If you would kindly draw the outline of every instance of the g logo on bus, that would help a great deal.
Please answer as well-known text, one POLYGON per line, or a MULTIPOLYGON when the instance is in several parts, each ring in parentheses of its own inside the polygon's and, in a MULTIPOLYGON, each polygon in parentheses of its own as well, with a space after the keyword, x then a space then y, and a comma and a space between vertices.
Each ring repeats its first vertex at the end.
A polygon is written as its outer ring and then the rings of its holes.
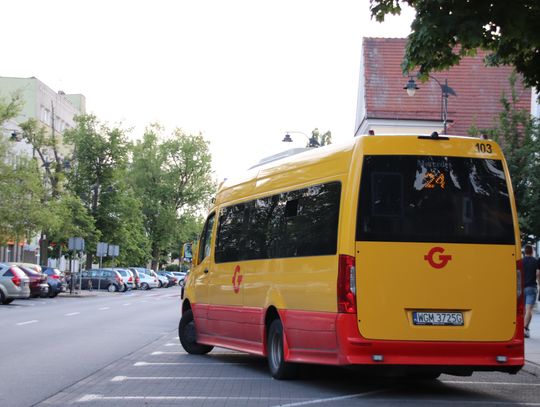
POLYGON ((233 288, 235 293, 237 294, 240 290, 240 285, 242 281, 243 277, 240 273, 240 267, 238 264, 235 268, 232 280, 233 288))
POLYGON ((438 269, 444 268, 451 259, 452 261, 452 255, 443 255, 445 249, 441 247, 433 247, 428 253, 428 254, 424 256, 424 260, 428 261, 431 267, 438 269), (434 257, 436 253, 441 253, 436 261, 434 257))

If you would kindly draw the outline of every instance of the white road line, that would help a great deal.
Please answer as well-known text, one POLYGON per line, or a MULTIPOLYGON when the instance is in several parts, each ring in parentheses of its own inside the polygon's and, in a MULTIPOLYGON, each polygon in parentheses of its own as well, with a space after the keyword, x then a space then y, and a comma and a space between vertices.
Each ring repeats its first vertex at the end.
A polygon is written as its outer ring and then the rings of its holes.
POLYGON ((314 404, 325 403, 344 400, 356 398, 360 398, 380 393, 387 391, 388 390, 375 390, 370 392, 354 394, 334 397, 309 400, 297 402, 286 404, 279 404, 280 407, 292 407, 309 405, 314 404))
POLYGON ((130 303, 124 303, 123 306, 129 306, 132 304, 130 303))
POLYGON ((178 343, 168 343, 163 346, 169 347, 174 346, 178 346, 178 343))
MULTIPOLYGON (((105 396, 97 394, 87 394, 75 401, 78 402, 110 401, 129 400, 161 401, 203 400, 222 401, 238 400, 239 401, 248 401, 252 400, 257 401, 262 400, 279 401, 284 399, 281 397, 269 397, 229 396, 231 397, 225 396, 105 396)), ((294 400, 305 400, 305 398, 287 398, 294 400)))
POLYGON ((16 325, 21 326, 30 324, 40 322, 37 320, 28 320, 30 321, 21 322, 16 324, 16 325))
POLYGON ((103 307, 98 309, 100 310, 101 311, 102 311, 110 309, 110 307, 103 307))
POLYGON ((161 380, 189 380, 205 380, 226 381, 237 380, 260 381, 269 381, 274 380, 270 377, 259 378, 249 377, 227 377, 205 376, 186 376, 164 377, 152 377, 150 376, 142 377, 120 376, 116 376, 110 380, 112 382, 121 382, 131 380, 140 380, 144 381, 161 380))
POLYGON ((516 386, 540 386, 540 383, 528 383, 506 382, 495 382, 473 381, 462 381, 444 380, 440 380, 441 383, 450 384, 484 385, 493 385, 516 386))
MULTIPOLYGON (((187 352, 183 351, 155 351, 149 354, 152 355, 184 355, 188 354, 187 352)), ((238 352, 212 352, 210 356, 219 355, 247 355, 246 353, 238 352)), ((175 346, 180 346, 180 344, 171 344, 175 346)))
POLYGON ((80 312, 71 312, 73 313, 64 314, 64 316, 72 316, 80 314, 80 312))
POLYGON ((171 351, 167 352, 163 351, 157 351, 153 352, 149 355, 172 355, 187 354, 187 352, 175 351, 171 351))
POLYGON ((157 366, 180 365, 247 365, 247 363, 239 363, 217 362, 206 362, 202 363, 192 362, 147 362, 141 361, 143 362, 137 362, 132 366, 157 366))

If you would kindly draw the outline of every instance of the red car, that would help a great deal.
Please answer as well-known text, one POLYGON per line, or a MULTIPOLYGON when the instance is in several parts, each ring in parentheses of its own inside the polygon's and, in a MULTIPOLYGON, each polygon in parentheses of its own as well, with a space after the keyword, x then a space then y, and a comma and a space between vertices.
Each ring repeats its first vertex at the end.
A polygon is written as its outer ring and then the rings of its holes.
POLYGON ((43 273, 39 265, 23 263, 11 263, 16 265, 29 277, 30 281, 30 297, 47 297, 49 292, 49 287, 47 281, 47 274, 43 273))

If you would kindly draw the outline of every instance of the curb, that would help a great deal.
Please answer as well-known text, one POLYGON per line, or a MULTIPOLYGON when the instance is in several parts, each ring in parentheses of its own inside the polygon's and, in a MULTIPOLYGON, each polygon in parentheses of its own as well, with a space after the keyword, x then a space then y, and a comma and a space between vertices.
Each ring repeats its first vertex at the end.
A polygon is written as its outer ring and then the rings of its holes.
POLYGON ((530 374, 537 377, 540 377, 540 365, 536 363, 526 360, 526 362, 522 369, 523 372, 530 374))
POLYGON ((77 293, 75 292, 72 294, 68 292, 66 293, 61 293, 57 296, 59 297, 66 298, 79 298, 92 297, 96 297, 97 295, 98 294, 84 293, 79 292, 77 293))

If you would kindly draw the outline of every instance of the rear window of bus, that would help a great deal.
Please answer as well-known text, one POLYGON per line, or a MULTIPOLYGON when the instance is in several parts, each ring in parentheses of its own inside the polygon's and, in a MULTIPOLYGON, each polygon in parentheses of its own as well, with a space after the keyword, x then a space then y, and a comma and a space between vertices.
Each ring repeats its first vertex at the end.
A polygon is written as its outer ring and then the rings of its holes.
POLYGON ((358 241, 429 242, 456 243, 509 244, 514 244, 514 233, 510 199, 501 160, 482 159, 461 157, 392 155, 371 155, 364 158, 359 196, 356 236, 358 241))

